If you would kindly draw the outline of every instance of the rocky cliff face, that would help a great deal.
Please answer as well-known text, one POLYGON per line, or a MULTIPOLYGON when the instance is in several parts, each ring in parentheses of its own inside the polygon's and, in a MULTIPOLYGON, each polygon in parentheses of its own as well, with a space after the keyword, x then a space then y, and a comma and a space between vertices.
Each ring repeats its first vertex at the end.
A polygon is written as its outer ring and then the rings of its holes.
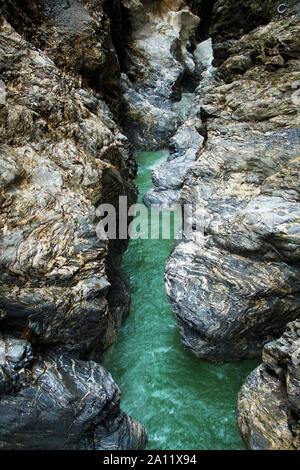
MULTIPOLYGON (((213 80, 201 83, 197 90, 200 115, 207 128, 207 141, 204 150, 186 174, 181 193, 182 203, 192 204, 194 208, 193 225, 204 226, 204 234, 195 233, 193 239, 177 242, 166 267, 166 287, 179 325, 184 346, 196 356, 215 361, 232 360, 258 356, 264 344, 282 333, 287 322, 298 317, 300 311, 299 282, 299 222, 300 212, 298 187, 299 183, 299 102, 296 91, 299 78, 299 20, 296 3, 284 16, 276 15, 266 26, 259 26, 245 35, 222 42, 224 61, 218 60, 218 67, 213 80)), ((218 15, 230 8, 223 2, 217 2, 216 9, 218 15)), ((219 49, 216 41, 214 48, 219 49)), ((242 24, 240 34, 244 32, 242 24)))
POLYGON ((79 361, 91 357, 99 361, 108 347, 113 343, 122 322, 128 314, 130 300, 129 287, 120 270, 121 257, 127 241, 115 244, 99 239, 96 234, 97 219, 96 208, 101 202, 116 203, 119 195, 127 195, 130 203, 136 200, 137 191, 133 182, 135 164, 130 155, 128 141, 116 124, 107 102, 117 114, 116 93, 119 89, 119 63, 112 41, 109 18, 99 2, 42 0, 38 2, 1 1, 0 58, 1 86, 5 88, 0 107, 0 200, 1 206, 0 271, 1 344, 1 376, 0 407, 7 412, 1 413, 0 438, 3 448, 142 448, 147 438, 144 429, 121 412, 119 406, 119 392, 108 373, 95 363, 79 361), (49 402, 50 410, 43 405, 49 402))
POLYGON ((300 321, 295 321, 288 324, 286 330, 281 338, 265 345, 263 352, 263 363, 250 374, 238 395, 238 421, 241 432, 248 448, 263 450, 300 450, 300 366, 300 321))
POLYGON ((181 85, 184 80, 187 87, 192 86, 191 80, 195 67, 193 57, 187 48, 189 40, 199 23, 200 19, 192 13, 186 4, 180 0, 173 1, 161 0, 155 2, 144 0, 138 0, 128 1, 124 0, 123 5, 126 10, 131 26, 131 40, 128 54, 129 58, 126 73, 123 73, 121 83, 127 105, 126 114, 126 131, 131 141, 137 149, 159 149, 168 144, 169 139, 175 132, 179 124, 183 122, 173 108, 172 103, 180 93, 181 85))
POLYGON ((279 15, 274 6, 269 5, 264 14, 257 17, 257 11, 266 6, 253 2, 243 2, 234 9, 229 2, 218 1, 215 6, 212 28, 216 70, 209 81, 202 80, 196 91, 195 103, 199 105, 199 114, 207 129, 207 139, 204 149, 185 175, 181 191, 181 204, 192 204, 194 209, 193 226, 204 227, 203 234, 195 233, 192 240, 178 240, 167 263, 166 272, 166 286, 175 316, 178 321, 183 344, 188 351, 199 357, 218 362, 259 356, 263 347, 263 363, 249 376, 238 397, 238 423, 248 449, 299 449, 299 322, 285 323, 300 317, 300 282, 299 259, 300 246, 299 153, 299 53, 300 49, 299 2, 289 2, 284 15, 279 15))

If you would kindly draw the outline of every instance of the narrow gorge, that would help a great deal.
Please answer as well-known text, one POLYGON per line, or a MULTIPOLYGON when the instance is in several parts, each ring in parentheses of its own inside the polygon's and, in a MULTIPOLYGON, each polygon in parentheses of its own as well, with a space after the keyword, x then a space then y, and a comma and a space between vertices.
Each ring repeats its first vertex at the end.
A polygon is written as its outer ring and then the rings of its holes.
POLYGON ((300 117, 300 1, 244 0, 9 0, 0 2, 0 206, 0 449, 113 450, 300 449, 300 117), (125 225, 138 231, 137 236, 112 238, 99 231, 101 205, 113 207, 121 228, 121 198, 126 200, 125 211, 137 202, 141 212, 131 213, 125 225), (184 228, 187 207, 189 234, 184 228))

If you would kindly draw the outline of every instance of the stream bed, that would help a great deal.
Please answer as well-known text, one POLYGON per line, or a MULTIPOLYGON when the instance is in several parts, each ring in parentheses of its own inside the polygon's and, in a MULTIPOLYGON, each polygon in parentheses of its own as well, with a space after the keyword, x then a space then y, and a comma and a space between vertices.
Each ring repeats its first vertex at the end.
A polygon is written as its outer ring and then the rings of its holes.
MULTIPOLYGON (((173 315, 165 290, 164 277, 165 262, 172 248, 173 239, 131 239, 123 260, 123 268, 130 280, 132 296, 131 314, 119 334, 115 344, 108 353, 104 364, 122 391, 121 405, 123 410, 146 427, 149 439, 147 449, 161 450, 245 449, 236 422, 236 400, 237 394, 246 377, 258 364, 258 360, 250 360, 219 365, 215 365, 192 356, 185 351, 181 345, 178 327, 173 315)), ((142 196, 153 187, 151 176, 152 168, 167 158, 167 151, 139 153, 136 157, 139 167, 139 172, 136 180, 140 193, 138 202, 142 202, 142 196)))

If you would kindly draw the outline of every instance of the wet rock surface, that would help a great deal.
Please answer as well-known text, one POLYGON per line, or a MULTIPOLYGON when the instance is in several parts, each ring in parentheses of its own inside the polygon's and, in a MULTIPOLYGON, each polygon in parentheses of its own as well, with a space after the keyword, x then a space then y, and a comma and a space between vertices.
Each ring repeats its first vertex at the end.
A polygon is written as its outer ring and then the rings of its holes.
POLYGON ((248 448, 255 450, 295 450, 300 449, 300 367, 300 320, 288 323, 287 328, 281 338, 265 345, 263 352, 263 363, 249 375, 238 396, 238 423, 243 437, 248 448))
POLYGON ((143 427, 120 410, 120 391, 107 371, 95 362, 77 360, 67 356, 50 354, 33 359, 28 341, 5 337, 0 340, 0 436, 2 449, 53 450, 106 450, 143 449, 146 441, 146 433, 143 427))
POLYGON ((170 152, 167 161, 155 168, 152 173, 152 178, 155 188, 147 193, 143 199, 145 204, 149 206, 154 204, 163 208, 170 209, 181 202, 181 192, 186 174, 193 165, 202 150, 203 150, 206 137, 206 131, 205 122, 201 113, 200 100, 200 94, 199 90, 213 79, 215 69, 212 65, 213 56, 212 43, 211 38, 198 44, 191 56, 194 62, 193 75, 196 83, 199 83, 195 93, 181 93, 181 97, 180 101, 174 102, 172 108, 178 119, 176 130, 169 140, 169 148, 170 152))
POLYGON ((195 160, 202 146, 204 139, 196 129, 201 125, 201 121, 193 119, 187 121, 179 128, 174 136, 170 140, 170 144, 173 150, 166 162, 153 170, 152 175, 153 182, 158 188, 173 189, 177 189, 181 188, 187 171, 195 160))
POLYGON ((120 327, 129 312, 130 299, 129 286, 120 269, 122 256, 127 244, 126 239, 116 245, 98 237, 96 231, 98 220, 95 208, 102 203, 116 204, 120 195, 127 195, 129 205, 136 201, 137 191, 133 181, 136 171, 128 140, 117 125, 107 103, 118 113, 113 95, 109 100, 107 78, 119 78, 120 72, 110 33, 110 20, 98 2, 27 1, 29 2, 6 2, 0 22, 0 53, 1 77, 6 91, 5 102, 0 104, 0 201, 1 205, 0 226, 0 326, 3 336, 1 340, 0 431, 2 448, 45 449, 129 449, 145 447, 146 435, 142 427, 122 412, 119 407, 119 391, 108 373, 98 363, 79 361, 90 358, 101 361, 108 347, 112 345, 120 327))

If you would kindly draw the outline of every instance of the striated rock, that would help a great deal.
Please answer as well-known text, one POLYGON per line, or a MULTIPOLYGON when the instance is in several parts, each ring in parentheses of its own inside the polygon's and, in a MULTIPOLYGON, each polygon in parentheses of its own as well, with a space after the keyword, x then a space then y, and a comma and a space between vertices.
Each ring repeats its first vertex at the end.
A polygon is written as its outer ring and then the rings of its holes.
POLYGON ((211 10, 212 2, 171 2, 164 0, 154 2, 123 2, 131 23, 132 39, 128 47, 129 56, 126 73, 122 74, 122 89, 127 103, 126 118, 126 129, 131 141, 137 149, 160 149, 167 143, 170 147, 169 159, 153 170, 152 177, 155 188, 145 195, 143 199, 146 205, 154 204, 168 209, 179 203, 182 185, 187 171, 193 164, 202 148, 206 135, 206 130, 200 115, 201 109, 198 97, 195 101, 194 91, 200 79, 209 82, 215 70, 212 64, 213 55, 211 39, 207 39, 196 46, 195 38, 199 33, 199 19, 195 12, 201 11, 205 20, 211 10))
POLYGON ((299 287, 300 217, 299 194, 296 189, 300 184, 297 168, 299 155, 299 105, 295 93, 299 77, 299 16, 290 14, 289 19, 280 18, 257 28, 240 38, 233 39, 228 54, 211 80, 202 80, 196 91, 202 120, 206 121, 207 139, 205 149, 185 175, 181 195, 181 204, 192 204, 194 212, 192 223, 195 230, 192 240, 177 240, 166 267, 166 286, 175 316, 179 323, 182 340, 186 349, 197 356, 218 362, 258 356, 264 345, 282 333, 287 322, 299 317, 300 307, 299 287), (271 59, 281 57, 275 64, 271 59), (203 227, 203 234, 197 229, 203 227))
MULTIPOLYGON (((98 240, 95 229, 97 224, 95 205, 101 201, 110 202, 111 198, 107 193, 113 181, 116 194, 128 194, 133 201, 137 195, 131 179, 134 175, 126 149, 126 140, 113 121, 107 106, 91 91, 79 89, 70 77, 61 72, 45 54, 27 43, 4 20, 1 31, 1 60, 7 65, 3 76, 7 89, 7 103, 2 107, 1 134, 1 256, 0 306, 6 314, 4 329, 22 332, 25 327, 31 329, 41 342, 59 345, 83 352, 101 343, 100 350, 105 350, 113 341, 122 320, 109 311, 107 296, 112 281, 107 277, 106 266, 110 249, 107 242, 98 240)), ((123 317, 128 313, 125 306, 123 317)))
POLYGON ((300 324, 299 320, 288 324, 286 330, 281 338, 265 345, 263 352, 263 363, 249 375, 238 396, 238 424, 243 437, 248 448, 256 450, 300 450, 300 342, 300 324))
POLYGON ((39 0, 35 3, 31 0, 21 1, 8 0, 4 5, 3 12, 7 20, 15 29, 18 33, 22 35, 36 47, 43 50, 56 65, 74 78, 80 74, 81 87, 89 86, 101 94, 109 102, 114 111, 118 112, 120 104, 120 65, 113 43, 110 21, 105 11, 105 5, 99 7, 99 2, 88 2, 76 0, 61 1, 57 0, 39 0))
POLYGON ((130 298, 129 285, 120 268, 127 239, 117 243, 99 239, 96 233, 97 221, 96 208, 101 203, 117 204, 120 195, 128 196, 128 205, 136 202, 137 190, 133 182, 136 172, 136 164, 131 156, 129 142, 115 122, 106 101, 117 114, 118 106, 114 100, 119 81, 120 70, 110 31, 110 21, 99 2, 42 0, 37 2, 6 1, 0 21, 0 71, 6 94, 0 105, 0 328, 3 335, 0 339, 0 440, 3 449, 140 449, 146 445, 146 431, 119 409, 120 392, 107 371, 95 362, 85 362, 78 359, 91 358, 101 362, 107 348, 113 344, 120 326, 129 313, 130 298))
MULTIPOLYGON (((299 14, 300 10, 298 0, 291 0, 284 2, 284 15, 279 15, 277 8, 282 3, 265 0, 236 0, 234 4, 225 0, 215 0, 213 9, 210 32, 214 43, 214 65, 219 67, 231 54, 231 48, 235 46, 235 41, 243 36, 246 36, 258 26, 263 25, 267 25, 271 20, 275 18, 279 21, 279 18, 299 14)), ((247 45, 251 47, 250 40, 247 45)))
MULTIPOLYGON (((171 208, 180 202, 181 196, 181 190, 187 171, 191 168, 198 157, 204 146, 206 134, 205 126, 201 118, 201 108, 198 94, 194 93, 183 93, 180 101, 173 104, 172 109, 184 122, 169 140, 170 154, 166 161, 155 168, 152 172, 152 178, 155 188, 151 190, 144 196, 143 200, 147 206, 154 204, 161 206, 161 208, 171 208)), ((212 65, 212 53, 211 40, 207 40, 199 44, 194 53, 195 69, 195 77, 201 78, 201 83, 209 83, 214 74, 215 69, 212 65)))
POLYGON ((181 194, 181 190, 171 189, 165 189, 155 188, 148 191, 142 198, 145 205, 148 207, 156 205, 163 209, 171 209, 175 206, 177 207, 179 204, 181 194))
POLYGON ((126 132, 136 149, 162 149, 182 122, 172 108, 172 100, 180 101, 180 85, 186 77, 191 77, 195 69, 195 65, 193 57, 186 47, 189 39, 198 25, 200 20, 183 2, 179 1, 172 2, 165 0, 154 2, 141 1, 137 0, 130 2, 124 0, 123 5, 131 22, 132 38, 129 48, 129 60, 133 65, 128 65, 127 73, 122 75, 122 87, 127 104, 126 115, 126 132))
POLYGON ((195 120, 188 120, 179 128, 175 135, 171 138, 170 143, 173 149, 173 153, 168 157, 167 161, 163 163, 152 171, 152 178, 155 186, 166 189, 179 189, 182 185, 187 171, 195 160, 202 146, 204 139, 197 130, 197 121, 195 124, 195 120))
POLYGON ((31 345, 27 340, 5 336, 3 338, 1 334, 0 339, 0 396, 12 393, 21 388, 22 384, 22 381, 25 377, 23 373, 24 368, 29 367, 33 359, 33 354, 31 345))
POLYGON ((85 362, 61 355, 47 355, 32 361, 30 344, 26 341, 7 337, 0 341, 0 437, 2 449, 51 450, 107 450, 142 449, 146 444, 146 434, 144 428, 122 412, 120 408, 120 392, 109 373, 101 366, 93 362, 85 362))

